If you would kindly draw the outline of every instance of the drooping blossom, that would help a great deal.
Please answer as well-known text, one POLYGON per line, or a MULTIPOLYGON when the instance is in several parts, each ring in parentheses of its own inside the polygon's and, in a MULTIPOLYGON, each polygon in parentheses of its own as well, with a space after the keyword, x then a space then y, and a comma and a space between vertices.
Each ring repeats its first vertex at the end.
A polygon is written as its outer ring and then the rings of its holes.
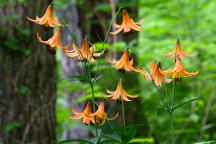
POLYGON ((95 61, 94 57, 98 57, 103 54, 105 50, 104 50, 101 52, 96 53, 95 50, 96 52, 96 48, 93 44, 92 46, 89 44, 87 44, 87 40, 85 38, 84 40, 81 48, 77 48, 77 47, 73 42, 73 49, 71 50, 66 50, 65 53, 68 57, 76 57, 77 60, 87 60, 91 62, 95 62, 96 60, 95 61))
POLYGON ((194 56, 194 54, 188 54, 188 53, 183 51, 181 48, 180 42, 179 39, 177 39, 176 46, 174 51, 167 53, 169 54, 165 54, 161 53, 164 55, 166 55, 170 58, 172 58, 179 57, 180 59, 184 59, 184 56, 194 56))
POLYGON ((100 102, 99 105, 99 106, 96 112, 92 114, 89 115, 92 117, 94 117, 92 122, 97 125, 102 126, 106 121, 107 120, 113 120, 117 118, 118 114, 118 112, 114 117, 110 118, 107 117, 107 113, 105 111, 105 104, 104 102, 100 102))
POLYGON ((69 47, 69 45, 63 46, 62 47, 61 40, 61 30, 62 32, 61 28, 58 28, 55 32, 53 36, 49 39, 47 41, 43 41, 37 32, 37 38, 39 42, 49 45, 50 47, 49 53, 51 54, 55 54, 56 47, 61 49, 64 50, 68 49, 69 47))
POLYGON ((130 32, 132 28, 133 29, 137 31, 141 31, 143 29, 136 24, 142 24, 144 20, 143 18, 142 20, 138 22, 133 22, 135 21, 131 18, 130 17, 127 11, 124 9, 123 12, 123 16, 122 23, 123 24, 119 25, 115 23, 113 23, 113 26, 117 28, 116 31, 112 32, 109 33, 114 35, 118 33, 123 30, 124 33, 130 32))
POLYGON ((70 119, 79 119, 83 118, 83 119, 82 123, 85 124, 90 124, 90 122, 94 122, 93 118, 94 120, 94 117, 89 115, 93 114, 92 113, 92 106, 90 102, 88 102, 83 112, 77 112, 73 107, 72 109, 72 113, 76 115, 72 116, 69 116, 70 119))
POLYGON ((54 18, 53 13, 53 9, 52 5, 49 5, 45 12, 45 13, 40 19, 37 15, 36 18, 37 19, 32 19, 28 17, 27 18, 27 19, 40 25, 44 25, 46 27, 55 27, 56 25, 58 26, 62 26, 62 24, 60 23, 54 18))
POLYGON ((121 82, 119 80, 117 87, 115 91, 111 91, 108 89, 107 88, 107 93, 109 93, 109 95, 103 95, 106 97, 111 97, 112 100, 122 99, 126 101, 130 101, 132 100, 128 99, 128 97, 131 98, 135 98, 139 96, 137 95, 131 95, 126 92, 121 82))
POLYGON ((165 75, 172 75, 172 79, 179 80, 180 80, 181 77, 187 77, 196 75, 200 72, 199 71, 195 72, 191 72, 191 73, 186 71, 185 67, 183 66, 179 57, 176 57, 175 66, 172 68, 165 71, 160 70, 161 73, 165 75))
POLYGON ((153 81, 156 85, 157 86, 161 86, 163 80, 164 81, 168 83, 172 81, 172 79, 170 79, 166 78, 164 74, 161 73, 161 66, 159 62, 155 67, 155 65, 154 60, 152 60, 150 64, 150 70, 149 72, 145 72, 145 79, 149 81, 153 81))
POLYGON ((113 67, 120 70, 123 69, 127 71, 134 71, 138 72, 143 71, 138 68, 134 68, 133 65, 133 59, 129 60, 129 53, 127 49, 123 54, 122 56, 118 61, 114 59, 115 60, 109 60, 107 57, 107 61, 111 63, 112 65, 113 63, 112 67, 113 67))

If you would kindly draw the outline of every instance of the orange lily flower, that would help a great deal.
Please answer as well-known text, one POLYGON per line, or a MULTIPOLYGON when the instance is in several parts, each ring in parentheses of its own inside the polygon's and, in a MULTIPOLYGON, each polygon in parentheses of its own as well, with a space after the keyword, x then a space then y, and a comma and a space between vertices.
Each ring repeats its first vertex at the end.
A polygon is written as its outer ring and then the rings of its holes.
POLYGON ((174 51, 167 53, 169 54, 165 54, 161 53, 164 55, 168 55, 170 59, 171 58, 174 58, 178 56, 180 59, 184 59, 184 56, 194 56, 194 54, 191 54, 191 55, 186 52, 185 52, 181 49, 180 42, 181 41, 177 40, 176 45, 176 47, 174 51))
POLYGON ((45 13, 44 16, 43 15, 40 19, 37 15, 36 18, 37 19, 32 19, 28 17, 27 18, 27 19, 40 25, 45 25, 45 27, 51 26, 49 27, 55 27, 55 25, 60 26, 61 26, 63 25, 59 23, 53 16, 53 9, 52 5, 49 5, 48 8, 47 8, 45 13))
POLYGON ((113 97, 110 99, 115 100, 116 100, 120 98, 126 101, 130 101, 132 100, 128 99, 128 97, 133 98, 135 98, 139 96, 137 95, 131 95, 129 94, 125 91, 123 86, 119 80, 117 87, 115 91, 111 91, 107 89, 107 93, 111 94, 109 95, 103 95, 107 97, 113 97))
POLYGON ((50 46, 50 50, 49 53, 51 54, 55 54, 55 47, 57 47, 63 50, 65 50, 69 48, 69 45, 65 46, 62 46, 61 41, 61 28, 58 28, 55 32, 53 36, 49 39, 47 41, 43 41, 37 32, 37 38, 39 42, 46 44, 50 46))
POLYGON ((131 60, 129 60, 129 53, 127 49, 123 54, 121 58, 119 59, 121 60, 116 61, 118 60, 109 60, 107 57, 107 61, 111 63, 112 64, 113 64, 112 68, 113 67, 117 69, 125 69, 127 71, 134 71, 138 72, 142 71, 142 70, 134 68, 132 65, 133 65, 133 59, 131 60))
POLYGON ((107 121, 105 120, 113 120, 117 118, 118 114, 118 112, 114 117, 110 118, 107 117, 107 113, 105 111, 105 103, 104 102, 100 102, 99 105, 99 106, 96 112, 92 114, 89 115, 95 117, 93 119, 93 123, 98 125, 101 126, 107 121))
POLYGON ((92 114, 92 106, 90 102, 88 102, 83 112, 78 112, 73 108, 72 107, 72 112, 76 115, 74 116, 69 116, 70 119, 79 119, 83 118, 83 122, 81 123, 86 124, 90 124, 90 122, 94 122, 93 118, 94 120, 93 116, 89 116, 92 114))
POLYGON ((123 24, 119 25, 115 23, 112 25, 117 28, 117 30, 113 32, 111 32, 109 33, 114 35, 118 33, 123 30, 124 33, 132 31, 130 30, 133 29, 137 31, 141 31, 143 29, 136 24, 142 24, 144 20, 143 18, 142 20, 138 22, 134 22, 132 18, 129 17, 131 16, 129 16, 127 11, 124 9, 123 12, 123 18, 122 23, 123 24))
POLYGON ((200 71, 190 73, 186 71, 185 67, 183 66, 181 62, 179 57, 176 57, 176 60, 174 68, 172 68, 168 70, 164 71, 160 70, 161 73, 165 75, 171 75, 172 73, 172 79, 178 80, 182 77, 181 76, 185 77, 197 75, 199 72, 200 71))
POLYGON ((73 42, 73 50, 67 50, 66 49, 65 54, 70 57, 75 57, 79 60, 87 60, 91 62, 95 62, 96 60, 95 61, 94 57, 97 57, 103 54, 105 50, 101 51, 103 52, 96 53, 94 52, 96 49, 97 48, 93 45, 91 48, 89 44, 87 44, 87 40, 85 39, 83 42, 82 47, 79 49, 73 42))
POLYGON ((154 60, 152 60, 150 64, 150 71, 148 74, 146 71, 145 75, 145 79, 149 81, 153 81, 156 85, 157 86, 161 86, 161 81, 164 81, 168 83, 172 81, 172 79, 169 79, 164 76, 161 72, 161 67, 159 62, 155 67, 154 60))

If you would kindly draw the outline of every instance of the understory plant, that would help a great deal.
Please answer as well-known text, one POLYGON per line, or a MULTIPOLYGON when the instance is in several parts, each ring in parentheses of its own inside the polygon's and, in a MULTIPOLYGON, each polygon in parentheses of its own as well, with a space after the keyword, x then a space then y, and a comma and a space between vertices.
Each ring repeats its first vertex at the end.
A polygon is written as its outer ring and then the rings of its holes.
MULTIPOLYGON (((134 143, 154 143, 154 138, 145 136, 141 137, 136 137, 134 129, 143 125, 136 123, 132 125, 127 125, 125 118, 126 113, 125 110, 125 105, 130 105, 130 101, 140 96, 136 94, 127 92, 125 88, 125 73, 129 73, 134 72, 139 75, 142 75, 144 80, 151 82, 153 87, 158 91, 160 105, 154 107, 159 111, 165 111, 169 116, 170 125, 166 130, 170 131, 170 139, 167 139, 167 143, 175 144, 175 126, 173 122, 174 117, 173 116, 175 110, 186 104, 193 102, 198 99, 193 99, 180 103, 176 103, 176 86, 181 82, 183 78, 197 75, 200 72, 188 72, 183 64, 185 58, 188 58, 194 56, 194 54, 189 54, 181 48, 180 40, 178 38, 173 51, 166 54, 162 53, 161 56, 165 56, 173 61, 173 66, 167 70, 162 69, 163 62, 156 62, 153 58, 148 68, 145 64, 143 67, 136 67, 134 59, 131 57, 132 53, 131 47, 127 47, 121 55, 119 59, 111 58, 109 56, 105 56, 113 70, 117 69, 119 73, 119 77, 118 81, 112 81, 116 86, 115 90, 108 89, 103 95, 104 99, 97 99, 95 96, 95 85, 99 80, 103 81, 103 74, 100 70, 101 65, 107 50, 105 46, 108 37, 122 33, 127 37, 130 32, 133 31, 139 32, 143 29, 140 24, 144 23, 144 18, 136 23, 129 15, 126 9, 119 9, 116 14, 116 16, 122 11, 122 24, 117 24, 113 22, 116 17, 113 18, 105 36, 104 40, 102 40, 102 47, 99 52, 97 48, 92 42, 88 41, 88 36, 84 39, 81 46, 77 43, 75 36, 72 32, 67 24, 60 23, 53 15, 53 10, 54 6, 51 2, 47 8, 44 15, 35 19, 27 17, 27 19, 43 27, 44 32, 51 28, 54 28, 54 34, 48 40, 44 40, 41 38, 41 34, 37 33, 37 39, 39 42, 50 46, 48 53, 52 55, 55 55, 57 48, 63 51, 66 56, 76 59, 82 67, 84 71, 84 75, 73 75, 68 77, 75 78, 88 84, 91 89, 91 99, 88 100, 83 111, 79 111, 72 107, 72 114, 66 118, 74 120, 77 119, 82 119, 82 124, 89 125, 94 131, 91 139, 86 139, 80 138, 64 140, 57 143, 61 144, 75 142, 94 144, 98 144, 117 143, 121 144, 134 143), (104 100, 115 101, 121 105, 121 111, 111 115, 106 110, 107 105, 104 100), (72 43, 65 46, 61 45, 61 39, 62 29, 65 29, 70 34, 72 43), (110 121, 114 121, 121 116, 122 118, 121 122, 122 126, 114 127, 110 121), (172 92, 170 95, 167 91, 166 83, 170 83, 173 83, 172 92), (112 24, 116 29, 115 31, 111 31, 112 24), (96 72, 91 70, 93 66, 96 67, 96 72), (107 128, 102 127, 107 123, 107 128)), ((132 106, 136 108, 136 105, 132 106)))

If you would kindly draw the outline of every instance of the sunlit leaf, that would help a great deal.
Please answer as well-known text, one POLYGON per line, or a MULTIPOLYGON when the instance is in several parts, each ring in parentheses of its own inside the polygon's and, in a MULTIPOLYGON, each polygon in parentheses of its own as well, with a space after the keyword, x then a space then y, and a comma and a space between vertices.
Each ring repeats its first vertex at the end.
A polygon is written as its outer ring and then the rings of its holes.
POLYGON ((154 139, 151 137, 136 137, 138 138, 134 138, 128 142, 131 143, 144 143, 144 142, 148 144, 153 144, 154 143, 154 139))

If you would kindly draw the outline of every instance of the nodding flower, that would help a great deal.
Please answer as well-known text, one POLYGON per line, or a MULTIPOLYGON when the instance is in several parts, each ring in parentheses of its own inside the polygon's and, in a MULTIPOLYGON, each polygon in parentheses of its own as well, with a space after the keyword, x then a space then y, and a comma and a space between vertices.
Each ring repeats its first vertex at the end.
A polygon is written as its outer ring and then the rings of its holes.
POLYGON ((105 111, 105 104, 104 102, 100 102, 98 108, 96 112, 92 114, 89 115, 94 117, 92 122, 97 125, 101 126, 105 124, 106 120, 113 120, 117 118, 118 116, 118 112, 114 117, 110 118, 107 117, 107 113, 105 111))
POLYGON ((155 65, 154 60, 152 60, 150 64, 150 70, 149 72, 145 72, 145 79, 149 81, 153 81, 156 85, 157 86, 161 86, 163 80, 164 81, 168 83, 172 81, 172 79, 170 79, 166 78, 164 74, 161 73, 161 66, 159 62, 155 67, 155 65))
POLYGON ((86 39, 84 39, 83 43, 81 48, 77 48, 77 47, 73 42, 73 50, 66 50, 65 53, 68 57, 76 57, 78 61, 79 60, 87 60, 91 62, 95 62, 96 60, 95 61, 94 57, 98 57, 102 55, 103 54, 105 50, 104 50, 101 52, 96 53, 95 50, 96 52, 96 47, 94 45, 90 46, 90 44, 88 44, 86 39))
POLYGON ((130 32, 132 28, 133 29, 137 31, 141 31, 143 29, 136 24, 141 24, 145 21, 144 20, 143 18, 142 20, 138 22, 133 22, 135 21, 131 18, 130 17, 127 11, 124 9, 123 12, 123 16, 122 23, 123 24, 119 25, 115 23, 113 23, 113 25, 116 29, 117 27, 117 30, 113 32, 111 32, 109 33, 114 35, 118 33, 123 30, 124 33, 130 32))
POLYGON ((131 60, 129 60, 129 53, 127 49, 123 54, 121 58, 118 61, 114 59, 115 60, 109 60, 107 57, 107 61, 112 64, 113 64, 112 67, 113 67, 120 70, 123 69, 127 71, 134 71, 138 72, 143 71, 138 68, 137 69, 133 67, 133 59, 131 60))
POLYGON ((62 24, 60 23, 54 18, 53 13, 53 9, 52 5, 49 5, 45 12, 45 13, 40 19, 37 15, 36 18, 37 19, 32 19, 28 17, 26 18, 29 20, 36 23, 36 24, 43 25, 46 27, 55 27, 56 25, 58 26, 62 26, 62 24))
POLYGON ((165 71, 160 70, 161 73, 165 75, 172 75, 172 79, 174 79, 178 81, 182 76, 185 77, 193 76, 198 74, 199 72, 200 71, 194 72, 190 72, 192 73, 187 72, 184 66, 183 66, 179 57, 176 57, 175 65, 174 67, 169 69, 165 71))
POLYGON ((83 112, 77 112, 73 107, 72 109, 72 113, 76 114, 73 116, 69 116, 70 119, 79 119, 83 118, 83 122, 81 123, 86 124, 87 124, 87 125, 91 123, 89 122, 94 122, 93 117, 94 116, 90 116, 92 113, 92 106, 90 102, 88 102, 83 112))
POLYGON ((166 55, 170 58, 172 58, 179 57, 181 60, 184 59, 184 56, 194 56, 194 54, 188 54, 188 53, 183 51, 181 48, 180 42, 179 39, 177 39, 176 46, 174 51, 167 53, 169 54, 165 54, 161 53, 164 55, 166 55))
POLYGON ((135 98, 139 96, 137 95, 131 95, 126 92, 121 82, 119 80, 117 87, 115 91, 111 91, 107 89, 107 93, 109 93, 109 95, 103 95, 106 97, 111 97, 112 100, 124 99, 122 100, 126 101, 130 101, 132 100, 128 99, 128 97, 133 98, 135 98))
POLYGON ((59 48, 63 50, 65 50, 69 48, 69 45, 63 46, 62 47, 61 40, 61 30, 62 32, 61 28, 58 28, 55 32, 53 36, 49 39, 47 41, 43 41, 37 32, 37 38, 39 42, 49 45, 50 47, 49 53, 52 54, 56 53, 55 52, 55 47, 59 48))

